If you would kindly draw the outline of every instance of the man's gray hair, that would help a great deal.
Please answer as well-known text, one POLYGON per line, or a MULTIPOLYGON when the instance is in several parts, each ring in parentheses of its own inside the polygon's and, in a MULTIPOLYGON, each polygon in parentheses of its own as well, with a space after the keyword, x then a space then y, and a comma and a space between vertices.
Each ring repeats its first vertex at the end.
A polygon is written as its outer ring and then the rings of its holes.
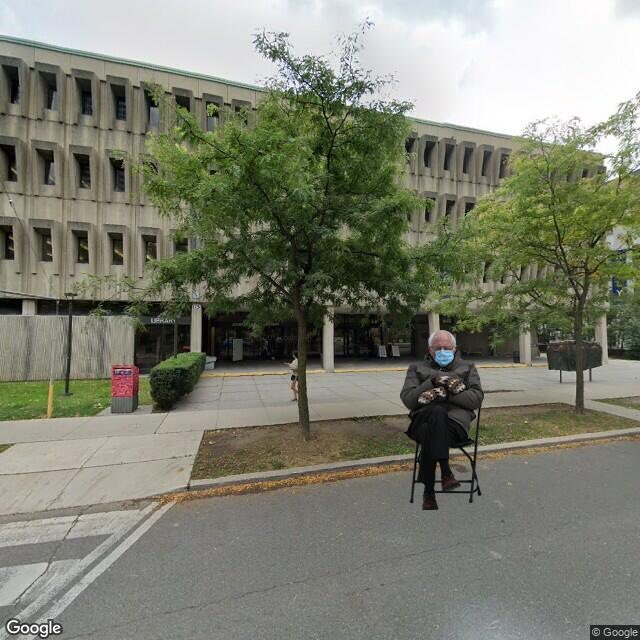
POLYGON ((430 336, 428 342, 428 346, 431 347, 436 334, 441 333, 448 334, 450 337, 455 348, 457 345, 455 336, 450 332, 445 330, 440 330, 433 332, 430 336))

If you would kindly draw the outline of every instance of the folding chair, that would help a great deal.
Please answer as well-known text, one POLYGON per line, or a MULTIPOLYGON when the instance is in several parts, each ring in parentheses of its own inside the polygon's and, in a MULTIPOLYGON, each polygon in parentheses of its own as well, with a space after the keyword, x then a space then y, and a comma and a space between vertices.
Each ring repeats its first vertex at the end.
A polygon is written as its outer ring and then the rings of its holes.
MULTIPOLYGON (((469 438, 462 442, 454 444, 450 448, 460 449, 470 462, 472 471, 472 476, 470 480, 458 480, 462 484, 470 484, 470 490, 453 490, 449 491, 437 490, 433 493, 461 493, 469 495, 469 502, 472 503, 474 492, 481 496, 481 492, 476 471, 477 450, 478 444, 481 408, 477 409, 475 438, 469 438), (464 449, 470 445, 474 445, 473 457, 464 449)), ((414 502, 414 491, 417 480, 417 468, 419 456, 421 452, 421 445, 417 441, 416 446, 413 469, 410 504, 414 502)), ((436 480, 437 483, 441 483, 441 480, 436 480)))

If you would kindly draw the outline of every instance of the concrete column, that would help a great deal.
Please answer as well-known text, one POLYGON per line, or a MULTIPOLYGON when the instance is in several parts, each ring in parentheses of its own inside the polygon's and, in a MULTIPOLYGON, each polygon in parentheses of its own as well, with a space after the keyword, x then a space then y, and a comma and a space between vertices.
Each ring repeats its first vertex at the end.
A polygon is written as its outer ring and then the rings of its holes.
POLYGON ((522 330, 519 335, 519 342, 520 362, 529 366, 533 365, 532 364, 532 340, 531 331, 527 329, 528 330, 522 330))
POLYGON ((334 349, 334 321, 327 314, 324 318, 322 334, 322 365, 326 372, 334 372, 335 368, 334 349))
POLYGON ((435 332, 440 330, 440 318, 439 313, 433 312, 428 312, 428 328, 429 336, 435 332))
POLYGON ((202 352, 202 306, 196 303, 192 304, 191 313, 190 340, 190 352, 202 352))
POLYGON ((607 317, 605 312, 596 322, 595 327, 595 341, 601 345, 602 349, 602 365, 608 364, 608 345, 607 322, 607 317))
POLYGON ((22 299, 22 316, 32 316, 36 315, 36 300, 22 299))

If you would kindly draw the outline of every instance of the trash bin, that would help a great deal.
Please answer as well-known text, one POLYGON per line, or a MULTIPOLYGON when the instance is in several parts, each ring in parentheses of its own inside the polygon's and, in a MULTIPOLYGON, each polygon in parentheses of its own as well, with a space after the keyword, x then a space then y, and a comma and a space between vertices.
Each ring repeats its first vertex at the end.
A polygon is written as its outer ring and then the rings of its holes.
POLYGON ((513 351, 512 353, 513 363, 520 363, 520 352, 518 351, 513 351))
POLYGON ((139 368, 134 365, 112 365, 111 386, 112 392, 111 413, 127 413, 135 411, 138 406, 139 382, 139 368))

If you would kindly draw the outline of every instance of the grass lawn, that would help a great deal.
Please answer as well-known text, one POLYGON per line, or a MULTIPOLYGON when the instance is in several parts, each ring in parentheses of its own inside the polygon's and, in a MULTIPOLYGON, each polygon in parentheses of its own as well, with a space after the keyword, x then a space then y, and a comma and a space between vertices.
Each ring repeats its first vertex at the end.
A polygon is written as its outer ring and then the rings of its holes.
POLYGON ((606 403, 640 410, 640 396, 630 396, 632 397, 614 398, 610 399, 598 400, 598 402, 602 402, 606 403))
MULTIPOLYGON (((98 413, 110 405, 111 391, 111 379, 100 379, 98 380, 71 380, 70 385, 71 396, 67 397, 63 396, 64 388, 64 381, 56 381, 54 387, 54 417, 92 416, 98 413)), ((0 420, 15 420, 41 418, 46 417, 48 393, 48 381, 6 382, 0 383, 0 420)), ((152 404, 148 377, 140 378, 140 385, 139 404, 152 404)))
MULTIPOLYGON (((195 463, 192 478, 198 479, 310 465, 328 462, 401 454, 413 453, 415 445, 404 433, 408 426, 408 418, 404 416, 381 416, 377 417, 323 421, 311 423, 312 439, 306 443, 298 436, 298 424, 205 431, 195 463)), ((550 404, 518 407, 490 408, 482 410, 480 444, 488 444, 640 426, 638 422, 588 410, 583 416, 577 416, 570 405, 550 404)))

